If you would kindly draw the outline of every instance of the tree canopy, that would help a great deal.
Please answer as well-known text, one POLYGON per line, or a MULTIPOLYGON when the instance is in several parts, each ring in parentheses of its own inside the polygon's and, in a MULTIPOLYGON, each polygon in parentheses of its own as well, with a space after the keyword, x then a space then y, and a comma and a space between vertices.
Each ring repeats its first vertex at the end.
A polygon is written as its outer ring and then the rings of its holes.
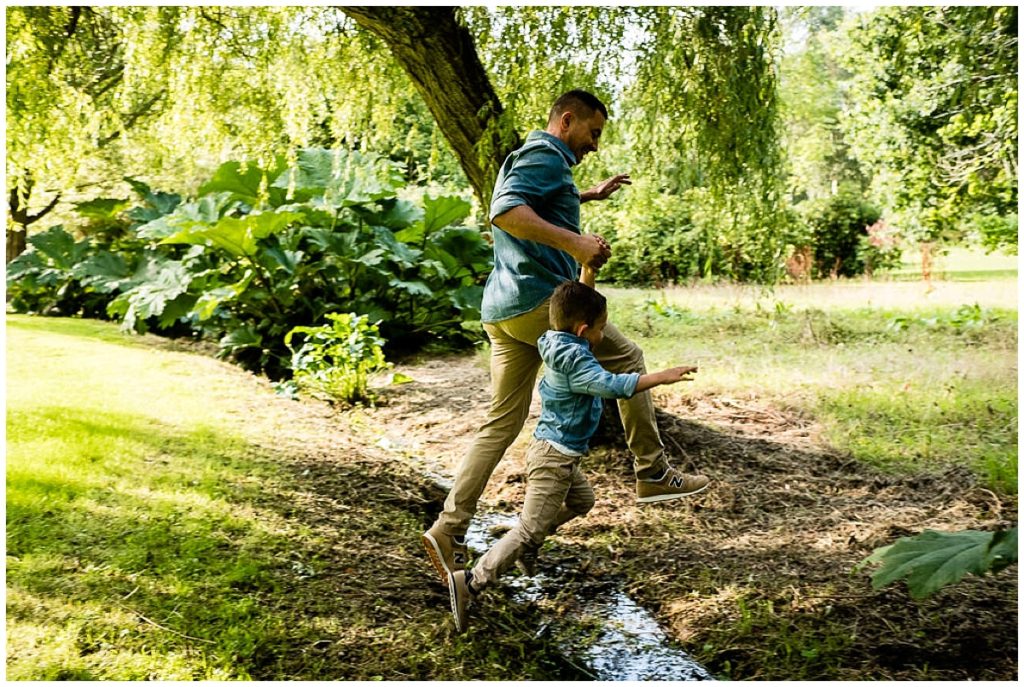
POLYGON ((803 241, 788 206, 804 197, 827 196, 837 178, 872 196, 888 216, 923 236, 952 233, 967 215, 1009 216, 1016 208, 1016 8, 884 8, 846 18, 835 8, 799 10, 810 36, 799 54, 783 54, 783 31, 777 11, 768 7, 226 7, 14 7, 7 8, 7 176, 12 218, 20 229, 54 208, 52 217, 65 220, 78 201, 128 192, 124 176, 179 193, 192 194, 222 161, 247 159, 268 167, 278 155, 294 163, 297 150, 312 146, 378 152, 403 165, 408 181, 486 200, 497 164, 528 130, 542 126, 553 96, 571 87, 589 88, 608 103, 612 112, 599 157, 589 159, 577 173, 581 186, 613 173, 629 172, 635 180, 630 193, 587 213, 593 228, 637 241, 639 254, 622 251, 608 273, 631 279, 721 273, 736 277, 774 279, 785 251, 803 241))

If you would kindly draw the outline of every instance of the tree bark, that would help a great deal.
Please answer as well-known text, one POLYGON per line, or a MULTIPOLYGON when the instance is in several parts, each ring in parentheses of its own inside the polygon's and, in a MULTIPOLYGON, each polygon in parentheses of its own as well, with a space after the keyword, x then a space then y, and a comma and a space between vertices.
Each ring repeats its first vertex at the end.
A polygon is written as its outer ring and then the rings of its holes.
POLYGON ((8 206, 10 220, 16 225, 20 225, 20 230, 8 225, 6 237, 5 265, 25 251, 27 247, 27 229, 29 225, 37 221, 52 211, 59 201, 62 194, 58 193, 40 212, 29 214, 28 205, 34 185, 34 181, 31 172, 26 169, 24 176, 26 188, 23 201, 16 183, 9 193, 8 206))
POLYGON ((402 6, 345 7, 340 8, 361 27, 382 39, 414 84, 455 153, 475 193, 485 208, 489 205, 490 197, 497 172, 505 157, 520 144, 519 136, 507 118, 480 59, 470 32, 456 20, 454 7, 402 6))

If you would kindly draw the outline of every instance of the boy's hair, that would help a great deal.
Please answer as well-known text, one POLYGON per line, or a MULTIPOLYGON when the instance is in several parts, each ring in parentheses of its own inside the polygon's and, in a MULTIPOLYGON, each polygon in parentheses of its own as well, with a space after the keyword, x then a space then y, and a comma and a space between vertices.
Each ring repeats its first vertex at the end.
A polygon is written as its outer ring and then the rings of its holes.
POLYGON ((585 323, 589 326, 594 326, 599 318, 606 312, 607 304, 605 297, 590 287, 578 281, 566 281, 559 285, 555 290, 551 298, 549 306, 549 319, 551 328, 558 331, 573 333, 579 324, 585 323))
POLYGON ((607 119, 609 115, 606 106, 594 95, 584 90, 574 89, 563 94, 555 101, 549 113, 548 123, 558 120, 566 111, 571 111, 582 117, 589 117, 597 110, 607 119))

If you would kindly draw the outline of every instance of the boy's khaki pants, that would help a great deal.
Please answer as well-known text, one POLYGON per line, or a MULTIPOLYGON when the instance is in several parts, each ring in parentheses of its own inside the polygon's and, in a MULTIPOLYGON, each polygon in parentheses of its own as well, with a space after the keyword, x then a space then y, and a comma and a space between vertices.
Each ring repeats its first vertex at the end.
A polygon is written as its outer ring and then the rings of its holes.
POLYGON ((479 590, 491 584, 517 560, 525 547, 531 545, 539 547, 546 537, 558 527, 572 519, 586 514, 595 504, 594 492, 579 467, 581 458, 563 454, 546 441, 534 439, 527 450, 527 485, 524 505, 519 520, 473 567, 473 585, 479 590))
MULTIPOLYGON (((437 522, 443 532, 451 536, 463 536, 476 509, 477 502, 498 462, 519 434, 527 419, 538 372, 542 363, 537 347, 537 340, 549 327, 547 299, 534 310, 507 320, 483 325, 491 343, 490 370, 492 393, 491 407, 486 421, 477 433, 473 444, 456 471, 455 482, 437 522)), ((664 449, 656 423, 654 406, 649 391, 617 402, 627 444, 634 456, 634 469, 638 478, 651 477, 666 467, 664 449)), ((615 373, 646 372, 642 350, 612 325, 607 324, 601 345, 593 352, 604 368, 615 373)))

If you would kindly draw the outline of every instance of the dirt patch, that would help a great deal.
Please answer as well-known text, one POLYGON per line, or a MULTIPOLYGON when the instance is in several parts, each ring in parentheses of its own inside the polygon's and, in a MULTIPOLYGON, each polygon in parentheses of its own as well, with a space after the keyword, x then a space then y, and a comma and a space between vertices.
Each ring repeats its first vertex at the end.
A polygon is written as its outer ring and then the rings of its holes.
MULTIPOLYGON (((594 511, 556 536, 554 555, 585 559, 592 575, 626 575, 630 593, 653 609, 672 635, 718 676, 746 679, 1014 679, 1017 674, 1017 566, 995 577, 965 580, 924 601, 912 601, 901 584, 875 593, 866 574, 851 572, 874 548, 925 529, 989 529, 1017 522, 1017 500, 985 489, 965 467, 936 474, 886 474, 829 448, 813 419, 791 409, 776 407, 757 397, 691 397, 658 392, 659 423, 674 465, 713 477, 712 489, 690 501, 643 507, 636 505, 629 455, 619 435, 611 431, 584 462, 599 499, 594 511)), ((485 416, 489 400, 487 371, 476 357, 450 356, 399 368, 416 381, 384 390, 377 409, 344 413, 343 422, 362 452, 404 457, 413 466, 451 477, 485 416)), ((524 452, 539 408, 537 397, 527 427, 499 466, 483 498, 499 507, 517 511, 523 495, 524 452)))

